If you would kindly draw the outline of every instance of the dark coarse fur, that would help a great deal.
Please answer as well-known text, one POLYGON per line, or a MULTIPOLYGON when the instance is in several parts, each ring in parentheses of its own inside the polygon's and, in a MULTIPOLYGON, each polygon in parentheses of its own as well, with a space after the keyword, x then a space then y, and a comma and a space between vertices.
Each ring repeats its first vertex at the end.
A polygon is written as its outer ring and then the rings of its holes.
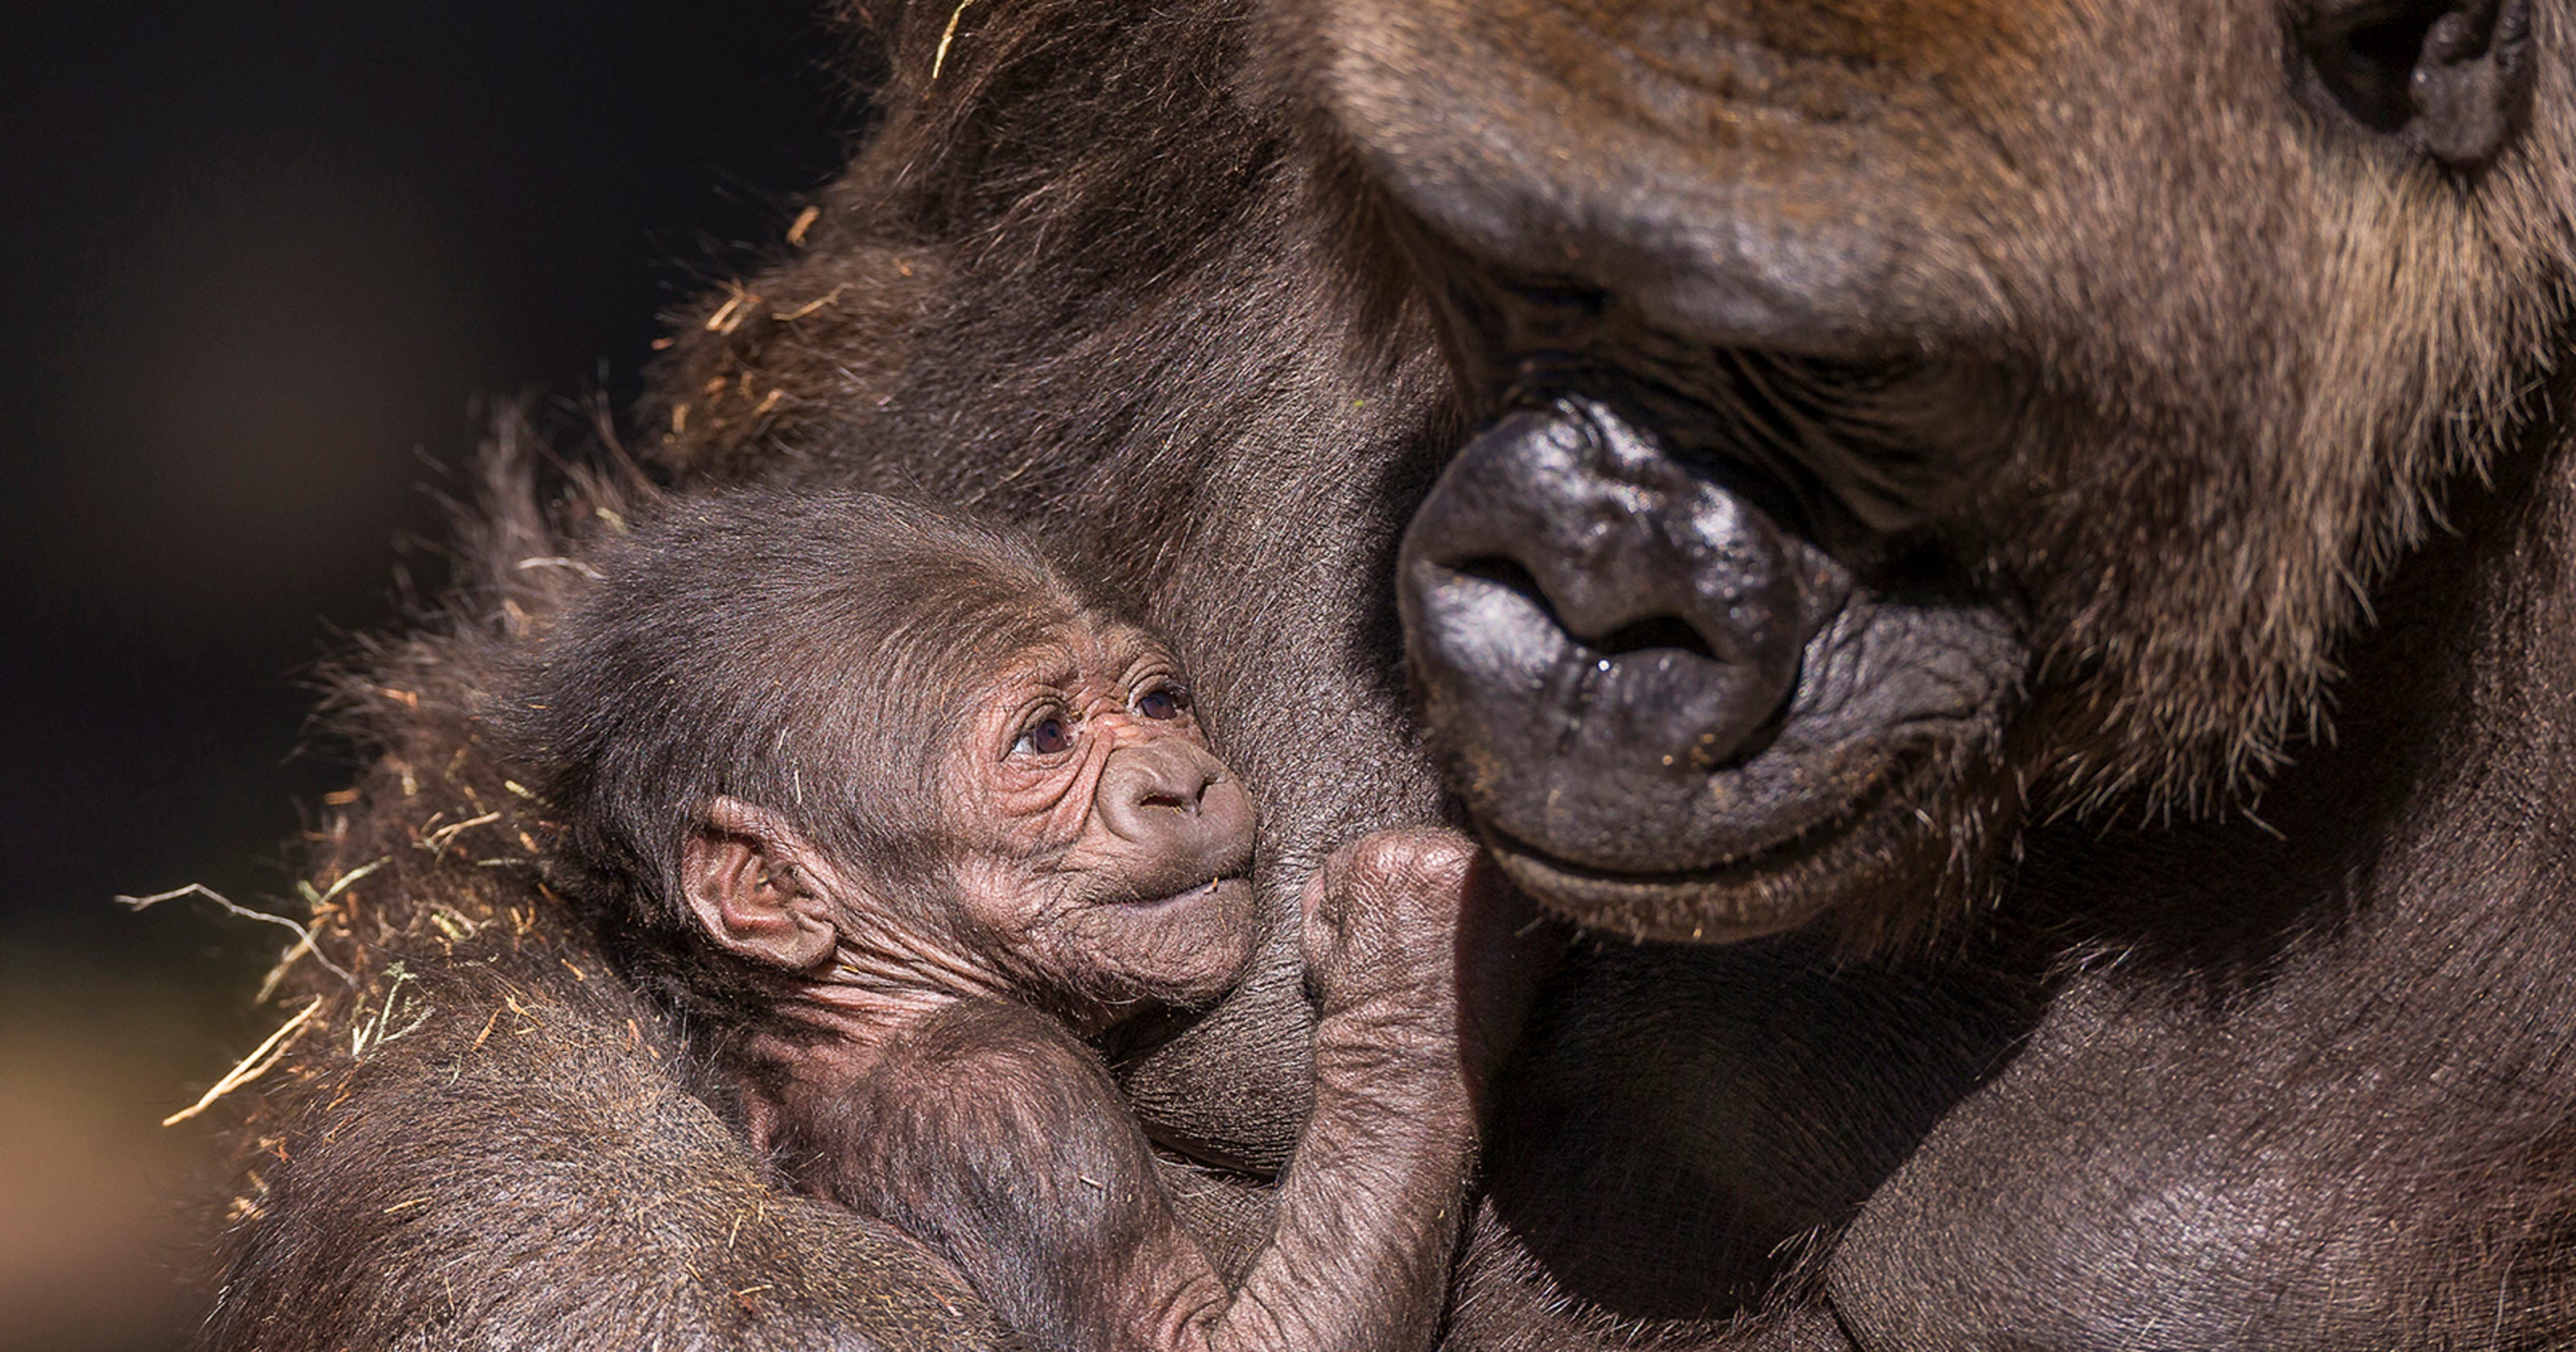
MULTIPOLYGON (((1854 959, 1805 937, 1710 950, 1602 943, 1563 968, 1500 1110, 1491 1199, 1470 1244, 1449 1334, 1462 1348, 1682 1344, 1895 1348, 2547 1348, 2576 1342, 2576 819, 2569 277, 2576 250, 2576 17, 2561 0, 2516 5, 2540 54, 2528 132, 2476 173, 2435 171, 2297 101, 2288 26, 2319 8, 2194 0, 1887 0, 1790 5, 1738 0, 1706 10, 1849 81, 1921 81, 1980 112, 1973 127, 1912 124, 1922 172, 1849 187, 1873 217, 1939 226, 1907 259, 1958 270, 1907 300, 1946 323, 1921 335, 2021 366, 2035 410, 1945 543, 2018 609, 2032 657, 1981 807, 1958 812, 1954 883, 1873 897, 1882 918, 1948 891, 1942 939, 1854 959), (2269 771, 2261 814, 2167 823, 2147 807, 2234 804, 2269 771), (1945 176, 1941 156, 1992 153, 2001 173, 1945 176)), ((1274 900, 1357 830, 1448 811, 1407 720, 1387 578, 1397 535, 1464 425, 1382 192, 1304 92, 1293 56, 1335 5, 940 3, 893 11, 883 120, 793 255, 686 314, 650 418, 679 491, 737 478, 900 487, 1027 521, 1136 595, 1181 652, 1265 813, 1274 900)), ((618 1102, 703 1120, 646 1018, 629 1053, 597 952, 505 856, 520 810, 461 718, 488 679, 492 617, 541 610, 544 570, 515 560, 581 549, 503 515, 457 618, 371 658, 349 699, 383 758, 315 866, 322 887, 384 857, 322 910, 321 952, 360 980, 299 964, 290 981, 331 1001, 293 1043, 244 1136, 249 1167, 215 1345, 508 1344, 560 1298, 645 1345, 727 1340, 974 1343, 939 1277, 856 1228, 803 1230, 726 1138, 539 1128, 618 1102), (534 1210, 573 1252, 612 1250, 649 1225, 671 1261, 610 1268, 525 1263, 510 1243, 534 1210), (515 986, 453 984, 419 1028, 379 1042, 395 960, 423 990, 433 969, 515 986), (511 1075, 498 1153, 465 1096, 488 1064, 511 1075), (752 1316, 727 1291, 732 1238, 763 1245, 752 1316), (726 1198, 743 1231, 636 1198, 726 1198)), ((1276 1167, 1302 1109, 1304 1020, 1284 953, 1209 1018, 1129 1051, 1121 1082, 1164 1137, 1253 1168, 1276 1167)), ((1415 72, 1426 108, 1468 102, 1491 72, 1461 62, 1415 72)))
POLYGON ((669 1004, 684 1026, 719 1040, 771 1003, 754 967, 722 952, 682 899, 682 846, 712 799, 724 794, 782 812, 834 859, 867 861, 868 876, 887 889, 923 890, 956 847, 932 807, 944 798, 938 749, 956 745, 974 676, 1084 613, 1105 612, 1018 536, 878 495, 741 490, 665 500, 583 569, 602 580, 563 620, 511 655, 504 693, 489 710, 500 741, 560 829, 556 889, 596 926, 624 975, 669 1004), (920 710, 948 711, 947 720, 924 727, 920 710))

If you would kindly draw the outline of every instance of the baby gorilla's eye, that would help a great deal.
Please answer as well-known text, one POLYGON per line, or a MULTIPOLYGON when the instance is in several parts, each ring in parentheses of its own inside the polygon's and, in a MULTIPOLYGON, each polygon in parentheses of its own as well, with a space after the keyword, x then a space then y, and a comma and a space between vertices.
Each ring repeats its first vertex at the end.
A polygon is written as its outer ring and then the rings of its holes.
POLYGON ((1135 705, 1136 711, 1146 718, 1154 720, 1169 720, 1179 717, 1188 707, 1187 695, 1168 687, 1156 687, 1137 698, 1135 705))
POLYGON ((1053 755, 1070 748, 1073 743, 1071 730, 1062 718, 1049 715, 1023 730, 1012 748, 1014 754, 1053 755))

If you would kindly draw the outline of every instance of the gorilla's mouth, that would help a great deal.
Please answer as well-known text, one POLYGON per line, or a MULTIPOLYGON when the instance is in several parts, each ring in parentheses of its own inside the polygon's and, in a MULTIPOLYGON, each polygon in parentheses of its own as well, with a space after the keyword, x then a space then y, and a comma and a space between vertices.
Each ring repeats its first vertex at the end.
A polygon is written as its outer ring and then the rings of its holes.
POLYGON ((1903 797, 1917 775, 1914 765, 1900 762, 1849 798, 1828 798, 1815 803, 1822 815, 1810 824, 1748 854, 1705 867, 1664 870, 1618 870, 1595 867, 1567 859, 1490 824, 1478 831, 1490 854, 1519 887, 1578 918, 1646 937, 1708 942, 1754 937, 1783 927, 1779 908, 1746 903, 1745 897, 1762 882, 1814 861, 1829 860, 1855 822, 1874 815, 1888 800, 1903 797))
MULTIPOLYGON (((1838 880, 1868 874, 1932 818, 1923 808, 1952 749, 1987 730, 2019 671, 2020 649, 1998 611, 1971 598, 1897 589, 1821 545, 1799 490, 1751 459, 1674 453, 1674 424, 1649 405, 1563 392, 1495 419, 1458 454, 1412 520, 1399 561, 1399 600, 1425 719, 1449 775, 1498 861, 1518 885, 1578 920, 1643 936, 1711 940, 1747 937, 1800 923, 1842 896, 1838 880)), ((1871 537, 1846 511, 1837 540, 1871 537)))

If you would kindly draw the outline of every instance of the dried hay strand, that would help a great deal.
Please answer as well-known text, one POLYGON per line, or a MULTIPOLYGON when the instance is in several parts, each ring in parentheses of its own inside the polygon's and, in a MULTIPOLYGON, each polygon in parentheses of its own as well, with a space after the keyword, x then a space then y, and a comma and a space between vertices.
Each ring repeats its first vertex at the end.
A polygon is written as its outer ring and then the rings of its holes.
MULTIPOLYGON (((470 1019, 465 1034, 500 1022, 500 1002, 441 997, 442 973, 463 963, 507 976, 522 1011, 587 980, 575 959, 597 960, 587 926, 543 882, 549 806, 517 779, 488 739, 483 717, 509 661, 539 636, 567 601, 601 577, 589 557, 660 503, 661 493, 603 432, 600 465, 575 468, 550 456, 524 416, 504 415, 474 468, 474 501, 456 506, 450 587, 439 599, 409 607, 402 633, 363 637, 321 672, 323 731, 358 753, 357 781, 321 799, 321 816, 306 833, 301 919, 239 904, 199 884, 120 901, 138 909, 190 897, 294 935, 252 996, 291 1011, 283 1024, 170 1123, 189 1121, 230 1100, 237 1110, 247 1186, 258 1192, 256 1165, 345 1100, 352 1075, 390 1046, 422 1033, 445 1014, 470 1019)), ((258 1204, 245 1193, 235 1212, 258 1204)))
POLYGON ((239 1062, 190 1106, 162 1119, 160 1125, 167 1129, 194 1118, 235 1089, 256 1080, 278 1064, 287 1053, 286 1041, 307 1024, 322 1007, 323 1001, 318 995, 239 1062))

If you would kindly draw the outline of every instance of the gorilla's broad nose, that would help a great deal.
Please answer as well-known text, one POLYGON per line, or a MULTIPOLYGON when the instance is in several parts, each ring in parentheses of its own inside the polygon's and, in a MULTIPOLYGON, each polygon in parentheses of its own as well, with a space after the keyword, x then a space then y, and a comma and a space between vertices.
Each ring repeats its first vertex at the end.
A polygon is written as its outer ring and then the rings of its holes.
POLYGON ((1254 828, 1250 800, 1240 784, 1212 754, 1180 737, 1160 737, 1115 750, 1104 769, 1098 792, 1099 809, 1108 828, 1127 839, 1190 861, 1205 859, 1211 869, 1222 867, 1246 850, 1254 828))
POLYGON ((1614 412, 1586 400, 1503 418, 1463 449, 1415 516, 1402 549, 1400 595, 1409 648, 1433 728, 1466 773, 1460 786, 1483 821, 1577 863, 1612 869, 1634 866, 1638 814, 1680 809, 1708 789, 1710 774, 1755 751, 1796 689, 1804 646, 1841 596, 1840 570, 1748 502, 1670 457, 1614 412))

